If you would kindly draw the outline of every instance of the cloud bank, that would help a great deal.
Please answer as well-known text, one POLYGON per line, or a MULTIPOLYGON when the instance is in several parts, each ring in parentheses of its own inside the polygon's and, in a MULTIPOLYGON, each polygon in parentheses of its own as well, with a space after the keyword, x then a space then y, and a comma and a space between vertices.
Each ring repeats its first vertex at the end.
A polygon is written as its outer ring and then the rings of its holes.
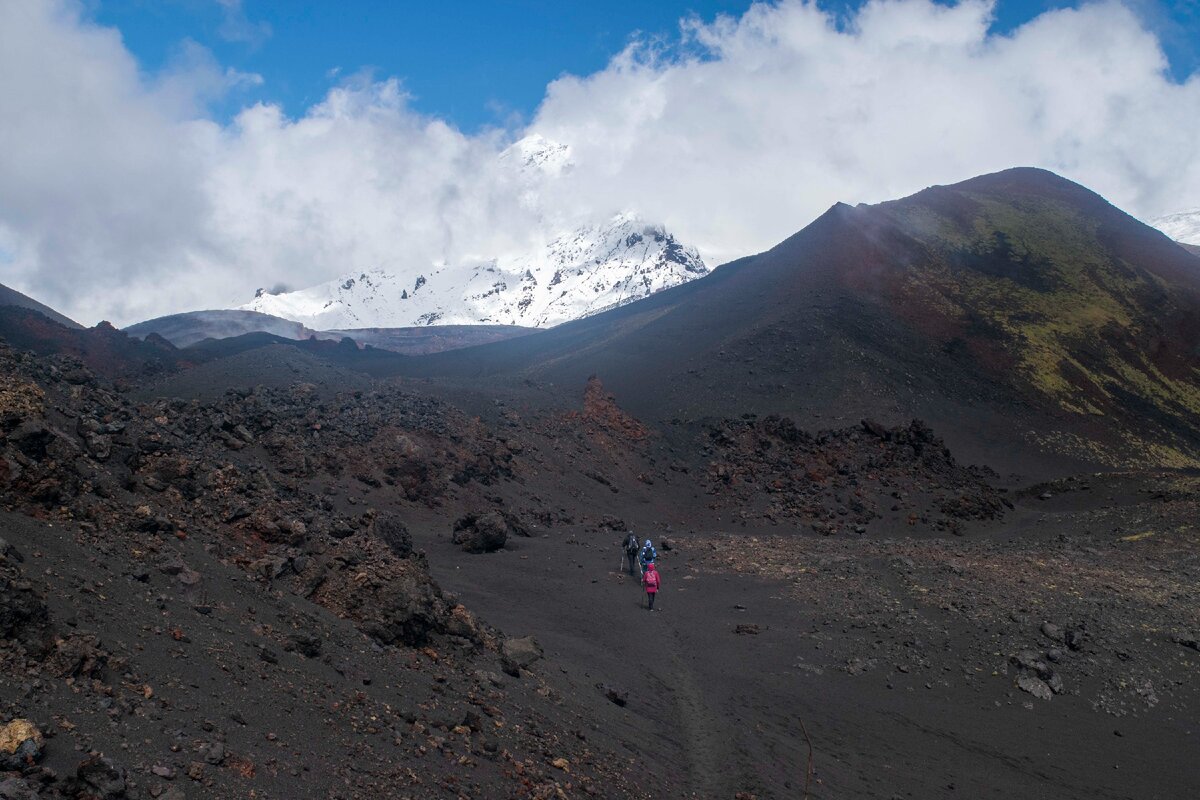
POLYGON ((990 33, 992 4, 970 0, 948 8, 923 0, 878 0, 841 19, 799 0, 754 6, 742 17, 683 21, 677 42, 634 42, 601 72, 556 80, 527 128, 465 134, 441 119, 413 112, 400 80, 359 75, 340 84, 297 119, 273 105, 248 106, 226 125, 207 116, 206 105, 257 79, 222 68, 197 45, 184 45, 175 65, 148 76, 124 47, 117 31, 92 24, 76 0, 6 0, 0 11, 0 279, 88 324, 107 317, 121 325, 164 313, 245 303, 259 286, 304 286, 377 265, 420 273, 430 262, 518 251, 551 224, 562 226, 628 209, 663 223, 714 263, 767 248, 802 227, 835 201, 872 202, 1015 165, 1043 166, 1089 186, 1144 218, 1200 204, 1200 78, 1172 81, 1158 40, 1125 5, 1109 2, 1045 13, 1007 36, 990 33), (572 146, 573 168, 543 184, 498 156, 511 142, 533 132, 572 146))

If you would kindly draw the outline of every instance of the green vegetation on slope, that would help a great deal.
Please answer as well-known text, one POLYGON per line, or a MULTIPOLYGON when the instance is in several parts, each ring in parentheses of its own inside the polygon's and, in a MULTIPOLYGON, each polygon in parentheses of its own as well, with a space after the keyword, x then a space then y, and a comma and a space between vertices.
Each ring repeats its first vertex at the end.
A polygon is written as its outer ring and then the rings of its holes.
MULTIPOLYGON (((987 193, 962 193, 953 211, 940 202, 885 205, 890 221, 920 238, 926 257, 906 271, 899 293, 933 317, 920 322, 931 330, 950 331, 975 354, 1003 352, 1012 362, 1028 388, 1067 414, 1104 418, 1121 429, 1120 416, 1134 413, 1159 430, 1152 441, 1113 430, 1128 442, 1129 450, 1166 466, 1200 465, 1200 454, 1178 435, 1180 428, 1195 431, 1200 417, 1200 381, 1190 353, 1163 349, 1171 334, 1167 327, 1180 313, 1161 279, 1142 267, 1122 260, 1106 245, 1098 219, 1057 198, 998 199, 987 193), (1175 367, 1164 372, 1164 360, 1175 367)), ((1115 463, 1128 458, 1114 455, 1105 459, 1115 463)))

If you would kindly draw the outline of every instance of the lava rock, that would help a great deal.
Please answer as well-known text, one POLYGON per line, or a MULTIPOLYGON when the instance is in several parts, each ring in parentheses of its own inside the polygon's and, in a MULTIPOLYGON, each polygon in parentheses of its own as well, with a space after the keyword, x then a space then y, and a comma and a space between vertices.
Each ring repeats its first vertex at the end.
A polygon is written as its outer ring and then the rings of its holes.
POLYGON ((1046 682, 1039 678, 1029 674, 1022 674, 1017 679, 1017 687, 1039 699, 1050 700, 1054 693, 1051 688, 1046 682))
POLYGON ((374 527, 375 535, 381 539, 398 557, 405 558, 412 554, 413 550, 412 536, 399 515, 392 513, 383 513, 375 520, 374 527))
POLYGON ((308 658, 314 658, 319 657, 322 651, 323 644, 322 640, 319 636, 307 634, 297 634, 292 637, 290 644, 293 650, 308 658))
POLYGON ((16 718, 0 728, 0 771, 19 771, 40 759, 44 745, 44 738, 37 726, 27 719, 16 718))
POLYGON ((628 530, 626 522, 622 519, 613 515, 605 515, 603 516, 598 524, 598 528, 602 530, 620 531, 624 531, 628 530))
POLYGON ((103 757, 93 757, 81 763, 76 769, 76 779, 81 786, 81 795, 85 797, 95 797, 99 800, 123 800, 126 795, 127 783, 125 770, 117 765, 110 759, 103 757))
POLYGON ((506 520, 498 513, 490 512, 481 515, 473 514, 465 515, 455 523, 452 541, 468 553, 483 553, 494 552, 504 547, 508 537, 508 526, 506 520))
POLYGON ((1064 637, 1062 630, 1058 626, 1048 622, 1043 622, 1040 628, 1042 635, 1049 639, 1059 642, 1063 641, 1064 637))
POLYGON ((1040 678, 1047 678, 1052 672, 1049 666, 1042 660, 1038 654, 1032 651, 1026 650, 1018 653, 1011 658, 1011 662, 1022 669, 1036 673, 1040 678))
POLYGON ((620 707, 626 707, 628 702, 628 692, 619 690, 614 687, 601 683, 595 685, 609 701, 620 707))
POLYGON ((543 656, 543 649, 533 636, 506 639, 501 647, 502 662, 505 672, 514 676, 519 676, 520 669, 524 669, 543 656))

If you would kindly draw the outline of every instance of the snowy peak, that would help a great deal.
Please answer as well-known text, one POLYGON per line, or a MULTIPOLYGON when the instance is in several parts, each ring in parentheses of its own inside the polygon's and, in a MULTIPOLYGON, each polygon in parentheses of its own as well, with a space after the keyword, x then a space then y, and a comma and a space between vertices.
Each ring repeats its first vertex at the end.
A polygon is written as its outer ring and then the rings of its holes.
POLYGON ((523 138, 511 145, 500 154, 500 162, 513 165, 518 169, 529 174, 556 177, 569 170, 573 165, 571 154, 571 148, 567 145, 551 141, 537 134, 523 138))
POLYGON ((1187 211, 1178 212, 1151 220, 1149 224, 1176 241, 1200 246, 1200 208, 1187 211))
POLYGON ((533 134, 510 145, 498 155, 499 167, 511 182, 514 199, 534 228, 516 252, 481 254, 488 258, 465 257, 443 264, 404 264, 402 268, 361 270, 301 291, 273 293, 260 290, 252 302, 240 308, 292 320, 318 330, 481 324, 547 327, 628 303, 709 273, 698 252, 675 239, 666 229, 627 212, 601 221, 591 219, 563 221, 562 211, 550 200, 555 182, 574 167, 571 147, 533 134))
MULTIPOLYGON (((276 294, 260 291, 244 309, 286 318, 320 329, 345 329, 369 327, 406 327, 440 324, 495 324, 549 327, 634 301, 709 273, 696 249, 683 245, 661 226, 646 223, 634 215, 621 214, 600 225, 586 225, 554 237, 529 252, 469 264, 432 266, 416 274, 379 269, 358 272, 305 290, 276 294)), ((557 158, 563 151, 551 147, 550 154, 557 158)))

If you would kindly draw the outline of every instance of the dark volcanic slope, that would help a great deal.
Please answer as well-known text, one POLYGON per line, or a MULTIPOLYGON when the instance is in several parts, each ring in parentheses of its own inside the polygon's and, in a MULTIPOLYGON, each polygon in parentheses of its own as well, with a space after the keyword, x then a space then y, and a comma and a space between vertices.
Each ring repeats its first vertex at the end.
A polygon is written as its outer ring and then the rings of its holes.
POLYGON ((1200 451, 1200 387, 1195 378, 1200 311, 1200 260, 1084 188, 1043 170, 1014 169, 875 206, 836 205, 807 228, 766 253, 721 267, 711 276, 615 311, 509 342, 397 364, 407 374, 474 380, 479 374, 576 388, 595 372, 633 414, 649 421, 782 412, 813 428, 831 420, 877 417, 893 422, 915 416, 933 419, 957 453, 1007 467, 1032 470, 1031 455, 1046 467, 1058 458, 1093 464, 1194 464, 1200 451))
POLYGON ((0 306, 0 337, 19 348, 41 355, 69 355, 80 359, 88 368, 108 378, 142 377, 172 370, 189 365, 188 357, 163 338, 152 334, 143 341, 129 336, 105 321, 92 328, 67 327, 34 310, 12 306, 0 306))
POLYGON ((235 310, 206 310, 169 315, 141 322, 123 329, 131 335, 142 339, 151 333, 157 333, 177 347, 185 347, 207 339, 221 339, 256 332, 268 333, 291 339, 305 339, 317 333, 294 321, 256 312, 235 310))
POLYGON ((81 325, 49 307, 23 294, 4 285, 0 285, 0 306, 12 306, 36 311, 56 322, 67 327, 78 329, 83 327, 81 325))

